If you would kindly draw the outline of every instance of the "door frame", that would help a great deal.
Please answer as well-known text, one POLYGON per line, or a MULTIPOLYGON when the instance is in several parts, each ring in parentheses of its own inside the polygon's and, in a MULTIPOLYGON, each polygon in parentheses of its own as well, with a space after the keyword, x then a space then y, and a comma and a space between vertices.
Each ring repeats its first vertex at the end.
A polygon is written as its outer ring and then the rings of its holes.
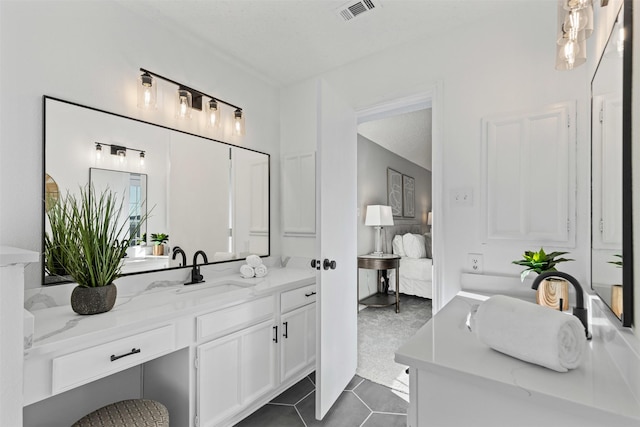
POLYGON ((398 98, 358 109, 356 111, 357 124, 423 109, 432 108, 432 209, 434 221, 431 231, 432 235, 433 267, 433 296, 432 303, 433 315, 445 305, 443 275, 445 263, 444 254, 444 231, 446 219, 444 215, 444 174, 443 170, 444 160, 443 131, 443 81, 439 80, 426 90, 406 97, 398 98))

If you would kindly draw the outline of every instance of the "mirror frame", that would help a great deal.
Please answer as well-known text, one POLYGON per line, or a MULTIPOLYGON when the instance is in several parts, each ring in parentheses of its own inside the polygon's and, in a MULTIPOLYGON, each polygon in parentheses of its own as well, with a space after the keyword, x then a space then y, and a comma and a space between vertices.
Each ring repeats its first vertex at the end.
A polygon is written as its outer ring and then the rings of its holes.
POLYGON ((624 0, 623 4, 624 16, 624 26, 625 34, 623 64, 623 132, 622 151, 623 163, 622 168, 623 190, 623 256, 627 261, 623 263, 623 307, 622 326, 631 327, 633 323, 634 281, 634 273, 633 269, 634 259, 633 247, 632 174, 632 116, 631 112, 632 106, 632 62, 633 50, 632 46, 633 32, 633 0, 624 0))
MULTIPOLYGON (((45 197, 46 160, 46 101, 51 100, 109 115, 121 118, 188 135, 225 145, 232 148, 238 148, 267 156, 268 184, 268 203, 267 222, 269 225, 269 231, 267 247, 267 254, 259 255, 262 259, 271 256, 271 239, 272 235, 271 224, 271 155, 264 152, 200 135, 139 119, 70 101, 47 95, 43 95, 42 100, 42 115, 43 119, 42 134, 42 145, 43 149, 42 160, 42 191, 41 214, 42 219, 41 226, 41 253, 44 257, 45 243, 46 217, 45 197)), ((156 272, 189 268, 193 266, 183 266, 169 267, 161 269, 157 269, 121 274, 120 277, 131 276, 156 272)), ((39 262, 41 263, 41 282, 42 286, 52 286, 71 282, 64 282, 52 284, 45 284, 45 271, 44 258, 39 262)), ((228 259, 230 260, 213 261, 203 265, 220 264, 224 263, 242 261, 242 259, 228 259)), ((87 170, 87 179, 89 179, 89 173, 87 170)))
MULTIPOLYGON (((625 31, 624 50, 622 70, 622 184, 622 253, 625 261, 622 266, 622 315, 621 322, 623 327, 630 327, 633 323, 633 296, 634 292, 633 245, 632 179, 631 99, 632 67, 632 4, 633 0, 624 0, 623 4, 617 14, 623 11, 623 27, 625 31)), ((590 110, 593 111, 593 86, 597 72, 601 64, 604 54, 604 49, 596 67, 590 84, 591 96, 591 103, 590 110)), ((613 28, 606 42, 605 47, 609 44, 613 33, 613 28)), ((593 257, 592 255, 590 275, 593 279, 593 257)), ((593 221, 593 198, 591 204, 591 221, 593 221)), ((593 122, 591 128, 591 140, 593 140, 593 122)), ((590 288, 595 291, 592 279, 590 288)), ((593 233, 590 240, 593 248, 593 233)), ((611 309, 607 303, 600 299, 611 309)), ((593 112, 591 116, 593 121, 593 112)), ((593 165, 591 170, 593 174, 593 165)))

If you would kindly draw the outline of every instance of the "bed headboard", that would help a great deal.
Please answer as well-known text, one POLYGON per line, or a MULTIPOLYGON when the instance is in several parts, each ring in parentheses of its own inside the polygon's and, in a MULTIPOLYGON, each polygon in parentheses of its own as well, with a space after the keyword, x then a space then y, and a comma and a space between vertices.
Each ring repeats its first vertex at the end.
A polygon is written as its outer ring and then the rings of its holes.
POLYGON ((400 225, 388 226, 383 228, 383 248, 382 248, 385 253, 392 253, 392 242, 395 235, 403 235, 407 233, 411 233, 422 234, 429 232, 428 226, 419 224, 404 224, 400 225))

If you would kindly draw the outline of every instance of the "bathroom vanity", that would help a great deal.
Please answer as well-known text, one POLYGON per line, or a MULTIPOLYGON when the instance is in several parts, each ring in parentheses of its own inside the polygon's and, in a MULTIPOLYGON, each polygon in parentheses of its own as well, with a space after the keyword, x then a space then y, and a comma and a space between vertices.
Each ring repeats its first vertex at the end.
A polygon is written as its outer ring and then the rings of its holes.
POLYGON ((625 341, 624 332, 616 329, 606 318, 606 314, 590 297, 590 327, 594 338, 589 343, 583 362, 577 369, 561 373, 516 359, 493 350, 479 341, 466 325, 467 316, 471 308, 487 297, 461 292, 396 352, 395 362, 410 365, 410 404, 408 418, 408 427, 439 426, 539 426, 544 425, 583 426, 640 426, 640 355, 635 341, 625 341))
MULTIPOLYGON (((31 311, 36 316, 32 347, 25 350, 24 389, 24 406, 35 404, 106 378, 114 378, 128 369, 139 367, 140 377, 134 377, 133 383, 141 382, 142 397, 159 400, 169 408, 172 426, 216 426, 233 424, 283 391, 315 369, 315 270, 300 268, 273 268, 265 278, 242 279, 238 273, 206 279, 204 283, 187 286, 178 281, 160 281, 138 286, 120 286, 116 306, 109 312, 93 316, 77 316, 67 304, 31 311)), ((69 424, 83 414, 67 414, 69 424)), ((72 404, 64 412, 77 410, 72 404)))

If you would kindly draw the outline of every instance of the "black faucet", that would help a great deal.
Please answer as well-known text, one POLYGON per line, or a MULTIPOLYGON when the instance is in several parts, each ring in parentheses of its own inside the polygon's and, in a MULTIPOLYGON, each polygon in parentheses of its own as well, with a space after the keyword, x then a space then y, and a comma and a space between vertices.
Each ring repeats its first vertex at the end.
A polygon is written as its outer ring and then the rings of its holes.
POLYGON ((572 276, 564 272, 550 271, 538 275, 534 280, 531 287, 532 289, 537 290, 541 282, 545 279, 551 277, 558 277, 566 280, 574 286, 576 293, 576 305, 573 310, 573 315, 579 319, 585 328, 585 334, 588 341, 592 338, 588 328, 588 310, 584 306, 584 293, 583 289, 577 280, 572 276))
POLYGON ((172 259, 175 260, 178 253, 181 254, 182 258, 182 264, 181 262, 180 266, 186 266, 186 253, 178 246, 174 246, 172 253, 173 251, 172 259))
POLYGON ((204 283, 204 279, 202 274, 200 274, 200 268, 197 264, 198 255, 201 255, 205 265, 208 261, 205 251, 199 250, 194 253, 193 262, 191 274, 191 281, 184 285, 188 285, 200 283, 204 283))

